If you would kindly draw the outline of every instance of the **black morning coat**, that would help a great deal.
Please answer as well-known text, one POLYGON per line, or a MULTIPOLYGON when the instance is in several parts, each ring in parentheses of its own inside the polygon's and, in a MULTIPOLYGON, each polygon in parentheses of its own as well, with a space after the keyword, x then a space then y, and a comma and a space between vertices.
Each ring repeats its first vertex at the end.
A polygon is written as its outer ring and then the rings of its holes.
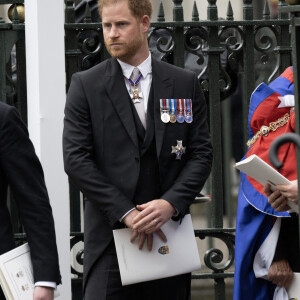
MULTIPOLYGON (((84 241, 85 245, 84 266, 84 284, 93 265, 113 239, 112 229, 118 227, 119 219, 127 212, 134 207, 133 201, 140 170, 140 152, 135 124, 130 101, 121 68, 116 59, 111 58, 88 70, 73 75, 68 94, 65 110, 63 145, 65 169, 71 180, 83 193, 85 197, 85 214, 84 241)), ((154 133, 160 180, 161 198, 170 202, 179 211, 179 218, 184 216, 188 212, 190 204, 202 188, 210 172, 212 157, 212 151, 206 116, 207 115, 205 100, 196 75, 192 72, 175 67, 169 64, 152 59, 152 84, 154 104, 154 133), (162 123, 160 116, 160 100, 170 98, 191 98, 194 121, 190 123, 162 123), (176 146, 179 139, 187 149, 181 160, 175 159, 176 155, 171 153, 172 146, 176 146)))
POLYGON ((49 281, 56 282, 57 284, 61 282, 59 267, 53 216, 44 179, 43 171, 40 163, 35 153, 33 145, 28 136, 28 132, 26 127, 15 108, 0 101, 0 255, 14 248, 15 244, 10 215, 7 205, 7 197, 8 185, 16 204, 21 221, 24 226, 31 252, 34 276, 34 281, 49 281))

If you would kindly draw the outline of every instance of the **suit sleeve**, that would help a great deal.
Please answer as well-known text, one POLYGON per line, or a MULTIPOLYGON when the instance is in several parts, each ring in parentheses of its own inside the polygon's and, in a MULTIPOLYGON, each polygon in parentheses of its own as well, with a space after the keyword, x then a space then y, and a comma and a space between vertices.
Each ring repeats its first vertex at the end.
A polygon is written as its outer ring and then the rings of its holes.
POLYGON ((39 161, 35 153, 34 148, 28 136, 27 128, 20 118, 18 113, 15 108, 9 107, 2 119, 2 126, 0 130, 0 134, 1 148, 0 146, 1 165, 4 175, 7 179, 14 199, 16 203, 20 217, 26 233, 31 252, 34 276, 34 281, 49 281, 61 283, 59 267, 53 216, 44 180, 43 170, 39 161))
POLYGON ((89 110, 90 108, 85 95, 84 90, 79 76, 76 73, 72 78, 71 84, 68 93, 65 111, 63 139, 63 149, 65 170, 74 184, 80 189, 82 193, 86 196, 87 200, 97 204, 108 220, 111 226, 115 225, 121 217, 134 207, 132 203, 116 186, 111 183, 101 168, 95 161, 93 143, 93 132, 92 123, 89 110))
POLYGON ((195 74, 193 82, 194 83, 193 96, 193 122, 187 126, 189 126, 186 143, 186 159, 185 164, 172 185, 162 196, 162 198, 168 201, 175 206, 179 213, 179 217, 184 216, 188 211, 190 205, 203 187, 211 171, 212 157, 212 149, 208 127, 207 118, 207 113, 205 99, 197 78, 195 74))

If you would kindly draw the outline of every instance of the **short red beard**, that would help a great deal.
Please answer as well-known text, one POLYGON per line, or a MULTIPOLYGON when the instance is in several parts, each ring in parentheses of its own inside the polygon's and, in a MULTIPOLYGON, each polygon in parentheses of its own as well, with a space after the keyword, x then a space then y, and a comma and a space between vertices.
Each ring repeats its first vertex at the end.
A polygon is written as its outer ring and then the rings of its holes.
MULTIPOLYGON (((113 57, 121 60, 125 62, 129 61, 129 60, 137 54, 141 48, 143 43, 142 39, 137 39, 139 40, 134 40, 127 42, 128 41, 122 42, 122 46, 121 44, 120 47, 112 49, 110 46, 109 44, 113 43, 112 41, 108 44, 105 40, 105 45, 107 50, 110 54, 113 57)), ((114 41, 117 43, 118 43, 118 41, 114 41)))

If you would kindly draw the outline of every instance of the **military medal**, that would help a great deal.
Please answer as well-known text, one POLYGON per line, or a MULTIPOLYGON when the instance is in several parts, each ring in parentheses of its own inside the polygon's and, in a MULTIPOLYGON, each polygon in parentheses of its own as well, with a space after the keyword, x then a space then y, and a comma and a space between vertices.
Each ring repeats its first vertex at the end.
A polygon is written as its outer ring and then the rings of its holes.
POLYGON ((169 99, 170 108, 171 112, 170 117, 170 121, 171 123, 175 123, 176 121, 176 114, 175 116, 176 110, 176 99, 169 99))
POLYGON ((143 95, 142 91, 139 91, 138 85, 142 77, 142 74, 140 74, 140 75, 136 81, 134 83, 129 77, 129 79, 127 78, 131 86, 129 93, 132 100, 134 104, 139 103, 142 101, 138 100, 143 98, 143 95))
POLYGON ((187 123, 191 123, 193 121, 192 110, 192 103, 191 99, 184 99, 185 101, 185 120, 187 123))
POLYGON ((161 119, 164 123, 168 123, 170 120, 170 115, 165 112, 163 114, 162 112, 161 119))
POLYGON ((176 99, 177 103, 176 104, 177 108, 177 112, 176 119, 178 123, 183 123, 184 121, 184 117, 182 113, 182 99, 176 99))
POLYGON ((171 150, 172 155, 174 152, 176 155, 176 160, 181 160, 181 156, 185 153, 186 147, 183 146, 182 141, 183 140, 177 140, 177 144, 176 146, 172 146, 172 152, 171 150))
POLYGON ((161 118, 162 122, 167 123, 170 121, 169 108, 169 103, 168 99, 160 99, 161 118))

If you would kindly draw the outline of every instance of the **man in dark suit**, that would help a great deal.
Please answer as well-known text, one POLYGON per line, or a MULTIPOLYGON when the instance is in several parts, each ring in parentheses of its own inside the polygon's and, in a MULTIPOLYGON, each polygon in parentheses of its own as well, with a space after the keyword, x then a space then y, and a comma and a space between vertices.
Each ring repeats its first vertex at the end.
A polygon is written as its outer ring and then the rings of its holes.
MULTIPOLYGON (((30 246, 35 286, 33 299, 51 300, 54 296, 54 290, 61 281, 58 262, 58 257, 53 217, 45 184, 42 168, 38 159, 35 153, 34 148, 28 136, 27 129, 15 108, 0 101, 0 254, 7 252, 15 247, 14 237, 9 210, 7 206, 7 191, 9 186, 17 207, 21 222, 25 229, 27 239, 30 246)), ((6 299, 0 289, 0 299, 6 299)))
POLYGON ((179 220, 189 211, 189 206, 202 188, 210 172, 212 157, 212 152, 206 117, 205 101, 196 74, 152 59, 148 49, 147 37, 152 9, 150 0, 105 0, 99 2, 99 9, 102 21, 105 44, 112 57, 87 71, 78 73, 73 76, 66 102, 63 141, 65 169, 72 182, 76 184, 85 196, 85 221, 84 292, 85 300, 112 299, 152 299, 188 299, 190 284, 190 274, 186 274, 122 287, 121 283, 112 232, 113 229, 127 226, 133 230, 131 241, 137 239, 141 249, 145 242, 151 251, 153 234, 159 235, 162 239, 166 238, 160 227, 172 218, 179 220))

